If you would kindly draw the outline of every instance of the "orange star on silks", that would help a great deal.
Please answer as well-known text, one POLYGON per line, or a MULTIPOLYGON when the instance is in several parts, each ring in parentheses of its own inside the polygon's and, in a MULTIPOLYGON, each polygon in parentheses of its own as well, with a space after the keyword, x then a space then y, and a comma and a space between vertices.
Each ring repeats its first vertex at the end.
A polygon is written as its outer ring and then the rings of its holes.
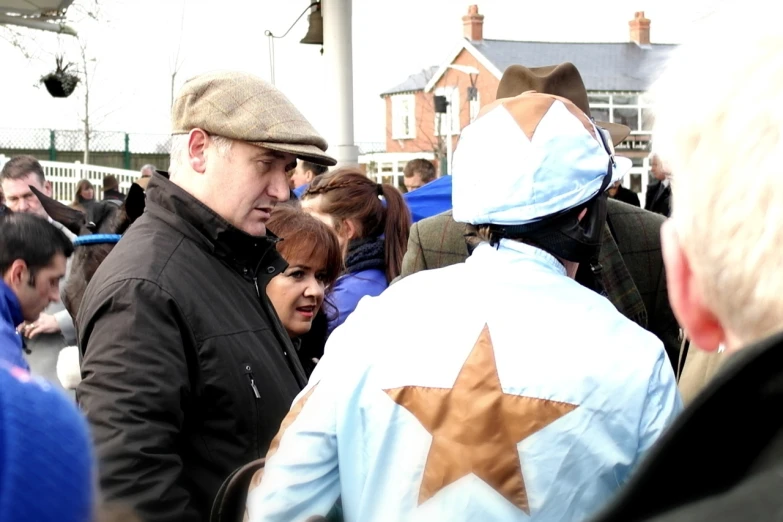
POLYGON ((461 369, 451 389, 410 386, 384 390, 394 401, 412 413, 432 436, 432 440, 419 493, 419 505, 431 498, 443 488, 472 472, 521 510, 530 515, 529 504, 517 443, 578 407, 572 404, 504 393, 501 387, 488 326, 485 325, 476 343, 461 369))

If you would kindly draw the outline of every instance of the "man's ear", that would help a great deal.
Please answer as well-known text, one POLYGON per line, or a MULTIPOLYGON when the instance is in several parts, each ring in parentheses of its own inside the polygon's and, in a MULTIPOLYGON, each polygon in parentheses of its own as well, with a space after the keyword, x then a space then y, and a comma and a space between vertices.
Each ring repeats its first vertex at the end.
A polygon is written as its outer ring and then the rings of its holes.
POLYGON ((700 348, 706 351, 714 351, 718 349, 719 345, 725 342, 726 334, 718 319, 709 307, 699 288, 692 271, 690 262, 681 245, 680 240, 672 221, 668 220, 661 228, 662 251, 666 270, 668 294, 672 309, 677 319, 691 341, 700 348))
POLYGON ((16 259, 11 265, 4 274, 3 279, 6 284, 13 289, 20 287, 24 279, 27 268, 26 262, 20 259, 16 259))
POLYGON ((313 171, 309 170, 305 172, 305 179, 306 179, 308 184, 312 182, 315 177, 315 175, 313 171))
POLYGON ((209 143, 209 137, 207 133, 200 129, 197 128, 190 131, 188 142, 188 150, 189 164, 192 169, 199 174, 203 174, 206 169, 206 153, 205 153, 209 143))
POLYGON ((48 197, 52 197, 53 189, 52 190, 52 185, 50 181, 45 181, 43 185, 44 192, 48 197))

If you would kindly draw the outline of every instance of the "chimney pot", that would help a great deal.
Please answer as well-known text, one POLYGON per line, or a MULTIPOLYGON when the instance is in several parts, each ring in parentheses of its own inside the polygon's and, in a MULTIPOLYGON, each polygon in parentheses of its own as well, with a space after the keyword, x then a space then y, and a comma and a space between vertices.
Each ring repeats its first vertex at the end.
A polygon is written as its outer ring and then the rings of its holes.
POLYGON ((630 40, 640 46, 650 46, 650 27, 651 21, 644 16, 644 11, 639 11, 634 13, 634 19, 629 22, 630 36, 630 40))
POLYGON ((483 41, 483 27, 484 15, 479 14, 478 6, 474 4, 469 6, 467 14, 462 18, 463 24, 463 31, 464 37, 472 41, 483 41))

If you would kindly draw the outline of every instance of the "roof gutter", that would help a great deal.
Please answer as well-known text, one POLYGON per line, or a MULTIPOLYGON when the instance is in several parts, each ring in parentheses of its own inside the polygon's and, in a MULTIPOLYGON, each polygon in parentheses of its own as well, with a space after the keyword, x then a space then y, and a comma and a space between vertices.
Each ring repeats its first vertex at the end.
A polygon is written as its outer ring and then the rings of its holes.
POLYGON ((5 14, 0 14, 0 25, 16 25, 41 30, 55 32, 61 34, 73 36, 78 36, 75 30, 69 26, 61 23, 53 23, 20 16, 12 16, 5 14))

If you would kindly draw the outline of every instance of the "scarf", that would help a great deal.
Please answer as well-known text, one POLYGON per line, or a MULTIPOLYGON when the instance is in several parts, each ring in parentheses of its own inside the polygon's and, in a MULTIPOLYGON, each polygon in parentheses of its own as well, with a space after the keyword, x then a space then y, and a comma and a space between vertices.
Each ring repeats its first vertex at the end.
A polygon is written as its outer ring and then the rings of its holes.
POLYGON ((353 240, 349 243, 348 250, 345 260, 345 273, 353 273, 371 269, 378 269, 385 272, 385 258, 384 239, 381 237, 377 237, 355 240, 353 240))

